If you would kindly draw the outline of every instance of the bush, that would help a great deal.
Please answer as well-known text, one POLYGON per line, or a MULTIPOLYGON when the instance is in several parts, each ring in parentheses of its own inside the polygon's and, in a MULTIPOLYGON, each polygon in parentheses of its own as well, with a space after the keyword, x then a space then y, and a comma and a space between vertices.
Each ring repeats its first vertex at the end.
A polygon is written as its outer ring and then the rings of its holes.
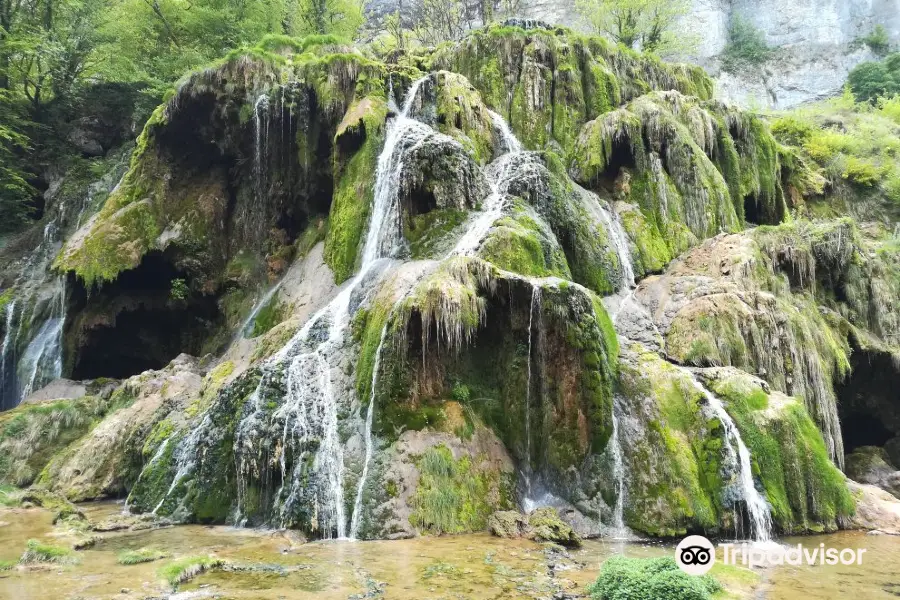
POLYGON ((658 600, 664 598, 668 600, 708 600, 722 588, 717 580, 707 575, 699 577, 688 575, 679 569, 674 559, 670 557, 647 559, 635 559, 622 556, 614 556, 603 563, 598 580, 586 589, 593 600, 658 600))
POLYGON ((888 53, 890 49, 890 40, 887 31, 883 25, 877 24, 871 33, 861 38, 860 41, 866 45, 875 53, 882 56, 888 53))
POLYGON ((879 97, 889 97, 900 93, 900 53, 893 53, 881 62, 864 62, 855 67, 848 76, 848 83, 857 101, 875 102, 879 97))
POLYGON ((775 50, 767 45, 763 33, 742 17, 736 16, 730 22, 728 36, 728 42, 722 54, 723 69, 728 72, 737 73, 750 67, 761 65, 773 57, 775 50))

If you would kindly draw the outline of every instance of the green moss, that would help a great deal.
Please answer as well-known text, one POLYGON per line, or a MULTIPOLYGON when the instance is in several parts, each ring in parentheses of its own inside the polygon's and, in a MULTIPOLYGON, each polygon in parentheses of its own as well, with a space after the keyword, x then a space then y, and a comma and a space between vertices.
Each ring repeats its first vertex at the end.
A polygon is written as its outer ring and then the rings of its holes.
POLYGON ((496 507, 489 502, 489 492, 497 486, 498 475, 478 468, 473 460, 466 456, 456 460, 447 446, 440 445, 428 449, 415 463, 421 476, 412 501, 413 512, 410 516, 410 523, 424 533, 435 534, 472 532, 485 529, 488 517, 496 507))
POLYGON ((412 259, 435 258, 447 250, 448 242, 452 240, 452 235, 466 219, 468 215, 466 211, 449 208, 445 209, 435 209, 404 220, 404 235, 409 243, 412 259))
POLYGON ((517 204, 512 214, 497 220, 484 240, 479 251, 480 256, 502 269, 528 276, 540 277, 555 276, 566 279, 571 278, 565 255, 546 225, 537 221, 534 213, 529 213, 522 204, 517 204))
POLYGON ((493 122, 477 90, 461 75, 440 70, 435 76, 436 99, 435 106, 438 130, 452 137, 464 145, 477 162, 484 164, 490 161, 493 155, 493 122))
POLYGON ((336 282, 340 283, 349 277, 356 265, 358 251, 368 220, 370 206, 373 199, 373 189, 378 156, 383 142, 384 122, 387 112, 387 105, 383 98, 369 97, 360 101, 350 108, 335 137, 335 144, 340 149, 343 143, 360 143, 351 141, 362 139, 361 144, 346 157, 340 155, 335 160, 334 170, 335 186, 329 219, 329 226, 325 241, 325 260, 334 272, 336 282))
POLYGON ((276 293, 259 311, 254 319, 249 337, 256 337, 265 334, 278 324, 284 320, 288 312, 288 307, 280 301, 276 293))
POLYGON ((761 482, 772 510, 773 519, 780 530, 786 533, 796 533, 836 529, 840 520, 853 514, 855 507, 843 476, 830 460, 822 436, 802 404, 796 400, 781 395, 769 396, 751 376, 736 376, 711 380, 710 385, 714 392, 727 401, 727 409, 738 426, 751 454, 754 472, 761 482))
MULTIPOLYGON (((631 451, 626 453, 629 471, 635 475, 628 481, 625 519, 627 524, 637 530, 664 537, 683 535, 689 530, 700 528, 710 532, 717 530, 722 510, 724 484, 721 475, 721 425, 715 421, 708 422, 701 411, 702 396, 685 376, 654 353, 642 350, 621 365, 620 390, 637 417, 645 423, 643 433, 631 442, 631 451)), ((632 346, 630 352, 635 352, 640 347, 632 346)))
POLYGON ((54 457, 88 432, 107 409, 105 402, 95 397, 87 396, 79 399, 23 404, 0 415, 0 482, 22 486, 31 484, 54 457))

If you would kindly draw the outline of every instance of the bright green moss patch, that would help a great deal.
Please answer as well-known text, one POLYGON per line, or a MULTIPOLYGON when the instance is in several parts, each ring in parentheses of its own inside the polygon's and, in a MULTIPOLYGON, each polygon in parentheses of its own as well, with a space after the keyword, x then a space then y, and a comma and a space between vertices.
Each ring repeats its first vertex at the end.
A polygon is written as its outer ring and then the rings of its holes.
POLYGON ((645 559, 614 556, 602 564, 600 574, 596 582, 588 586, 587 590, 592 600, 689 600, 711 600, 722 588, 720 583, 714 578, 708 575, 697 577, 682 572, 672 557, 645 559))
POLYGON ((485 529, 488 516, 495 510, 488 502, 488 493, 492 486, 496 487, 498 475, 481 471, 468 456, 455 460, 448 447, 441 445, 429 449, 415 462, 420 474, 419 483, 412 501, 413 512, 409 521, 424 533, 437 534, 479 531, 485 529))
POLYGON ((512 214, 497 220, 484 240, 480 249, 480 256, 502 269, 527 276, 540 277, 555 276, 565 279, 571 278, 565 255, 547 225, 523 205, 517 204, 512 214))
POLYGON ((801 402, 777 393, 767 395, 753 377, 735 372, 732 376, 716 378, 709 383, 712 390, 727 402, 727 409, 738 426, 751 454, 755 476, 759 478, 772 509, 772 516, 779 529, 786 533, 795 533, 836 529, 840 520, 853 514, 855 506, 843 476, 830 460, 822 435, 815 425, 801 402))
POLYGON ((335 183, 328 230, 325 240, 325 260, 334 272, 336 282, 340 283, 347 279, 355 268, 358 253, 368 221, 370 206, 373 199, 374 183, 378 157, 383 140, 384 121, 387 113, 387 106, 384 98, 367 97, 350 107, 334 138, 339 154, 335 160, 334 171, 335 183), (343 144, 347 150, 341 150, 343 144))
POLYGON ((130 565, 152 562, 166 557, 167 553, 151 548, 140 548, 142 549, 124 551, 118 554, 117 559, 117 564, 130 565))
POLYGON ((288 307, 278 299, 278 294, 274 294, 270 300, 261 308, 254 319, 249 337, 257 337, 267 332, 284 320, 288 312, 288 307))
POLYGON ((468 215, 466 211, 450 208, 445 209, 435 209, 404 220, 404 234, 410 245, 411 257, 415 259, 426 258, 437 258, 449 249, 448 244, 453 241, 453 234, 466 219, 468 215))

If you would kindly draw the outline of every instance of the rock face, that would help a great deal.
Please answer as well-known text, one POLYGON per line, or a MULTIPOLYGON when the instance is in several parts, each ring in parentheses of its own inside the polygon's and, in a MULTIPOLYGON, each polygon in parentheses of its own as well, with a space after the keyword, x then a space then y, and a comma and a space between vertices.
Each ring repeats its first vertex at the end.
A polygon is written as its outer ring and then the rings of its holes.
POLYGON ((811 222, 800 218, 813 173, 795 149, 778 143, 763 120, 711 99, 712 83, 698 68, 666 64, 563 29, 492 26, 399 65, 325 39, 268 38, 251 52, 192 75, 146 125, 122 184, 64 245, 53 266, 68 284, 62 331, 69 374, 120 377, 86 384, 84 396, 59 400, 56 386, 0 418, 0 478, 50 488, 73 498, 126 497, 130 510, 178 521, 292 528, 309 538, 389 538, 495 529, 575 546, 579 533, 672 537, 691 532, 749 537, 831 530, 850 522, 855 502, 837 465, 859 446, 884 446, 898 435, 890 402, 900 314, 895 243, 884 228, 862 229, 849 217, 811 222), (536 507, 525 525, 509 511, 536 507), (865 426, 872 414, 880 415, 884 430, 865 426))

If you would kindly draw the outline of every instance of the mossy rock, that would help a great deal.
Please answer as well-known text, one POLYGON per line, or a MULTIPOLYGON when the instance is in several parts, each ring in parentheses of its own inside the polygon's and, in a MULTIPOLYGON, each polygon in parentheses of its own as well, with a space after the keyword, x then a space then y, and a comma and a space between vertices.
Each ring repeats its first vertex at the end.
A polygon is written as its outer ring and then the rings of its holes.
POLYGON ((528 515, 528 524, 534 537, 537 541, 554 543, 569 548, 579 548, 582 544, 582 540, 569 525, 561 519, 555 509, 548 507, 544 507, 535 510, 528 515))

